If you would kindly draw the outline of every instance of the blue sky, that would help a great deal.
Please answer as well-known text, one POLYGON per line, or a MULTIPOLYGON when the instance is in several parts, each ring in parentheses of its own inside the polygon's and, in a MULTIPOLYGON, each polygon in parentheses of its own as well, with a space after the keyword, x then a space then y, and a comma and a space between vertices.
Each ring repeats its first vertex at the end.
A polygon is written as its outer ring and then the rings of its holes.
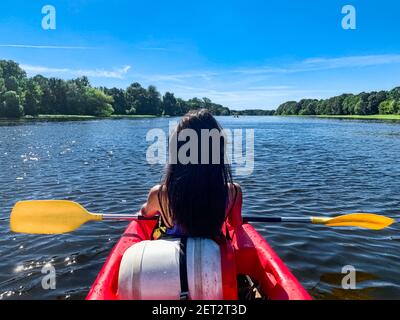
POLYGON ((206 97, 235 109, 254 108, 273 109, 284 101, 305 98, 323 98, 343 93, 387 89, 400 85, 400 2, 396 0, 350 0, 344 1, 332 0, 228 1, 210 0, 194 1, 78 0, 71 1, 49 0, 43 1, 1 0, 0 5, 0 59, 12 59, 18 62, 32 75, 39 73, 68 79, 87 74, 94 85, 125 87, 136 80, 144 85, 154 84, 162 93, 169 90, 184 98, 206 97), (341 26, 342 6, 352 4, 357 9, 357 30, 344 30, 341 26), (42 30, 42 6, 52 4, 56 8, 57 30, 42 30))

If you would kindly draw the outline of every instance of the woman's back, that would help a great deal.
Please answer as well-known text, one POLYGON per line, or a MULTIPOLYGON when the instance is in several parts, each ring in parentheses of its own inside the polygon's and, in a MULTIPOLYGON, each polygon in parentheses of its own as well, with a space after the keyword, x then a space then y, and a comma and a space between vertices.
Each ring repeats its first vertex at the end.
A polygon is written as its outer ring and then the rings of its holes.
POLYGON ((194 237, 214 237, 220 234, 223 223, 231 210, 241 208, 241 191, 239 185, 233 183, 229 164, 225 163, 225 150, 226 140, 221 127, 208 110, 203 109, 190 112, 182 118, 170 140, 170 147, 169 162, 162 183, 151 190, 147 201, 142 210, 142 214, 150 216, 160 213, 165 227, 178 233, 194 237))

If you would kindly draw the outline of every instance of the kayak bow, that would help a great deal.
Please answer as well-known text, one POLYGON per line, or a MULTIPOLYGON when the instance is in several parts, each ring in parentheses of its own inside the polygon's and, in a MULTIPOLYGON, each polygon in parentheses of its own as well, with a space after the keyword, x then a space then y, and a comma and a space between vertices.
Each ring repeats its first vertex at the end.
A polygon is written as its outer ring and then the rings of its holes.
MULTIPOLYGON (((311 297, 275 252, 264 239, 250 224, 245 223, 235 228, 228 226, 233 252, 236 276, 241 275, 249 276, 254 282, 258 283, 260 292, 265 298, 273 300, 310 300, 311 297)), ((86 298, 88 300, 118 300, 117 293, 119 268, 124 252, 134 244, 149 239, 156 222, 149 220, 137 220, 130 223, 122 236, 112 250, 97 277, 86 298)))

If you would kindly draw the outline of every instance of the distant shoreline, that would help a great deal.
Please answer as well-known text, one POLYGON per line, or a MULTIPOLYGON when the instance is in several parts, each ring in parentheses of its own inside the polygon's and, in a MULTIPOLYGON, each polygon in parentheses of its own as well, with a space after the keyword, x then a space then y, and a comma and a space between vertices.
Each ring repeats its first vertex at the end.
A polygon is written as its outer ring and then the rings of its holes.
POLYGON ((340 119, 359 120, 374 120, 395 121, 400 121, 400 115, 398 114, 388 115, 379 114, 375 115, 320 115, 314 116, 318 118, 335 119, 340 119))
POLYGON ((113 115, 106 117, 101 117, 86 115, 39 115, 34 117, 30 116, 26 116, 19 118, 0 118, 0 121, 26 121, 26 120, 30 121, 44 120, 42 121, 51 120, 57 120, 61 121, 74 120, 85 120, 120 119, 130 119, 151 118, 155 118, 158 116, 150 115, 113 115))
POLYGON ((328 119, 349 120, 365 120, 370 121, 368 120, 375 121, 400 121, 400 114, 386 115, 376 114, 378 115, 274 115, 274 117, 284 117, 305 118, 309 118, 328 119))
MULTIPOLYGON (((4 122, 11 121, 68 121, 91 120, 133 119, 160 118, 166 118, 171 116, 140 115, 113 115, 106 117, 101 117, 86 115, 39 115, 35 117, 29 116, 25 116, 21 118, 0 118, 0 121, 4 122)), ((376 114, 378 115, 241 115, 237 118, 246 117, 263 117, 267 116, 276 117, 289 117, 308 118, 329 119, 352 120, 364 120, 387 121, 391 121, 400 122, 400 114, 386 115, 382 115, 376 114)), ((233 115, 229 115, 228 117, 236 117, 233 115)))

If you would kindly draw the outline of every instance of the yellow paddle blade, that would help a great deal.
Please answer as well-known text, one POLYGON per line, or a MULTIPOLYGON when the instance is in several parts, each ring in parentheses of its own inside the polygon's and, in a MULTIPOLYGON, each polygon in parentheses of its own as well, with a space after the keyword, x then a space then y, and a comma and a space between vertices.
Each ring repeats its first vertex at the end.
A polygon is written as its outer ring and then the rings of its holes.
POLYGON ((59 200, 35 200, 33 201, 26 201, 18 202, 13 208, 10 219, 10 229, 14 232, 36 234, 58 234, 70 232, 75 230, 88 221, 97 220, 102 220, 102 215, 92 214, 88 212, 79 204, 71 201, 59 200))
POLYGON ((363 228, 375 230, 380 230, 385 228, 391 225, 394 221, 393 219, 383 216, 374 214, 362 213, 356 213, 352 214, 344 215, 332 218, 322 218, 312 217, 312 224, 323 224, 327 226, 338 227, 346 227, 350 226, 363 228))

